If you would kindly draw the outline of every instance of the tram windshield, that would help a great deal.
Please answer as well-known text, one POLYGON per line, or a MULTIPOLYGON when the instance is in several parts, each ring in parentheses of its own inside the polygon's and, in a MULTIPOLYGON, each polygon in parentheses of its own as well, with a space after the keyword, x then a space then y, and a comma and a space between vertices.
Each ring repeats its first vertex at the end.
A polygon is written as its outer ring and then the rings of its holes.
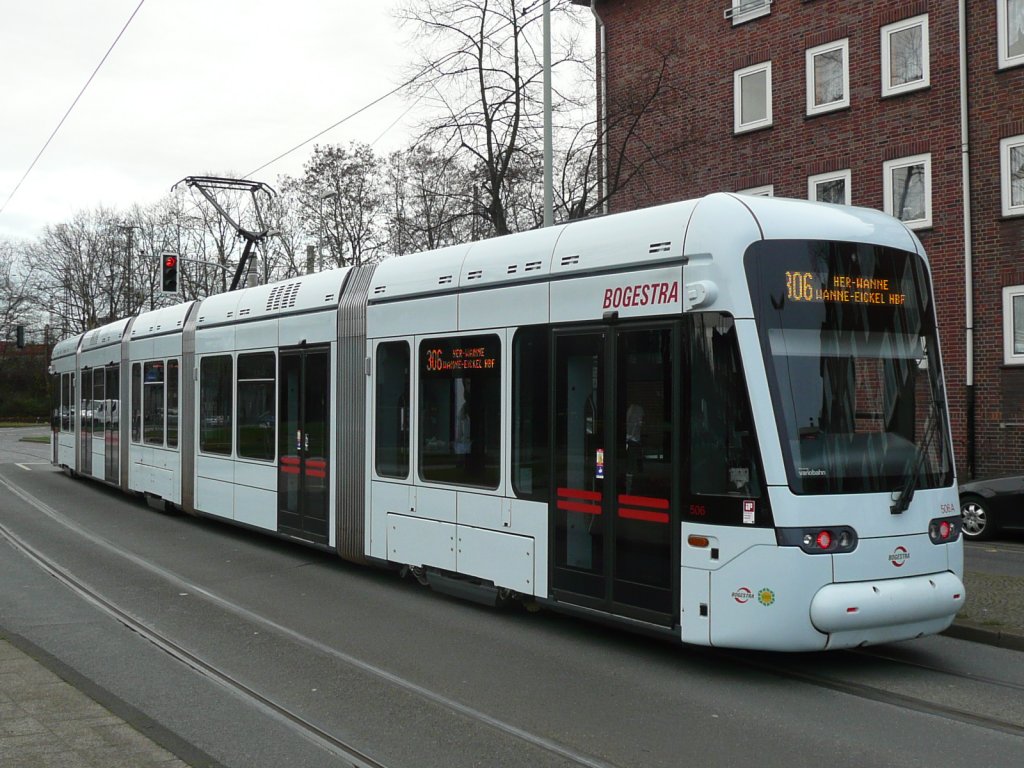
POLYGON ((901 488, 912 474, 917 488, 944 487, 953 480, 930 280, 923 261, 914 253, 859 243, 811 241, 762 241, 748 248, 745 264, 791 490, 800 494, 890 491, 901 488))

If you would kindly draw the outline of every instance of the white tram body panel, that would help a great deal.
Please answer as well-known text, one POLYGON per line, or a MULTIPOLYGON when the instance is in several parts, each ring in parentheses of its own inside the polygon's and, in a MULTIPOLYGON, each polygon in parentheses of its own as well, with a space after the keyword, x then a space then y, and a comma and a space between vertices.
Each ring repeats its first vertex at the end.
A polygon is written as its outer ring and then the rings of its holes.
POLYGON ((79 334, 56 343, 52 352, 50 372, 54 377, 56 393, 54 399, 55 403, 51 434, 53 464, 74 473, 78 467, 77 437, 79 433, 78 420, 78 371, 77 350, 84 334, 79 334))
POLYGON ((701 645, 789 650, 836 648, 903 639, 944 630, 964 602, 963 563, 947 415, 927 394, 942 396, 937 342, 925 316, 918 337, 895 335, 855 300, 833 298, 855 272, 870 284, 904 281, 877 292, 879 304, 920 301, 931 314, 924 249, 902 223, 874 211, 798 201, 719 195, 390 259, 373 266, 328 271, 151 312, 57 344, 52 369, 62 388, 55 415, 54 463, 82 472, 80 394, 70 395, 84 369, 114 366, 117 330, 125 334, 119 435, 130 456, 126 487, 182 508, 334 550, 347 559, 413 569, 417 576, 523 596, 561 610, 623 622, 701 645), (800 378, 783 382, 776 357, 799 369, 819 360, 840 393, 817 411, 800 378), (877 476, 843 476, 856 449, 878 466, 877 476), (879 338, 859 348, 848 336, 858 321, 879 338), (810 294, 785 295, 790 273, 810 294), (893 369, 906 377, 901 389, 884 389, 893 369), (809 331, 805 319, 816 311, 826 320, 809 331), (853 397, 845 414, 838 397, 853 397))
POLYGON ((128 489, 153 499, 177 505, 181 504, 181 487, 182 459, 179 441, 180 425, 180 393, 184 384, 181 366, 183 346, 183 328, 194 303, 190 302, 141 313, 134 321, 128 335, 127 371, 123 380, 126 384, 124 400, 127 404, 121 438, 128 441, 128 489))
MULTIPOLYGON (((282 353, 303 355, 306 348, 320 350, 333 362, 337 341, 337 307, 347 270, 335 270, 206 298, 198 309, 195 327, 195 373, 193 384, 193 403, 203 403, 202 376, 205 361, 227 361, 234 392, 238 390, 241 375, 240 359, 266 356, 272 369, 264 375, 276 385, 269 411, 275 410, 282 396, 278 374, 282 353)), ((270 429, 265 437, 254 437, 262 443, 256 451, 248 451, 240 442, 242 431, 234 427, 241 421, 244 403, 233 402, 227 414, 206 412, 201 405, 195 409, 193 427, 197 435, 212 433, 227 424, 232 433, 224 446, 218 442, 217 450, 206 450, 202 439, 195 442, 194 511, 263 530, 279 532, 279 475, 283 468, 291 474, 295 464, 282 465, 281 445, 295 445, 295 437, 285 442, 277 424, 277 433, 270 429)), ((319 387, 324 395, 337 390, 336 365, 328 361, 329 378, 319 387)), ((322 544, 334 546, 334 525, 325 532, 322 544)), ((315 468, 319 480, 326 480, 326 465, 315 468)), ((326 484, 330 508, 334 508, 334 489, 326 484)), ((276 414, 267 412, 266 424, 276 424, 276 414)), ((251 426, 254 431, 260 428, 257 415, 257 422, 251 426)))
POLYGON ((112 322, 86 333, 82 338, 78 363, 81 391, 81 423, 78 440, 80 473, 111 484, 120 485, 120 459, 122 446, 119 439, 121 410, 120 386, 122 382, 122 361, 123 341, 133 319, 127 318, 112 322))

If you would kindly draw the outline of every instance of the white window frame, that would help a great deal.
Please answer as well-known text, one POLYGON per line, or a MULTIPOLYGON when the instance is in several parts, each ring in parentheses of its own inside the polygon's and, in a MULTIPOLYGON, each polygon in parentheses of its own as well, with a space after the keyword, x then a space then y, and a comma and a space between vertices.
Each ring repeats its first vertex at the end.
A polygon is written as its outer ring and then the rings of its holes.
POLYGON ((772 106, 772 65, 770 60, 734 71, 734 133, 738 134, 756 130, 771 126, 773 121, 772 106), (741 123, 742 115, 742 82, 743 78, 762 71, 766 72, 766 118, 745 123, 741 123))
POLYGON ((737 191, 737 194, 742 194, 751 196, 774 197, 774 184, 770 184, 766 185, 737 191))
MULTIPOLYGON (((1000 69, 1024 65, 1024 54, 1010 56, 1008 35, 1011 24, 1009 17, 1009 0, 997 0, 998 67, 1000 69)), ((1020 23, 1024 24, 1024 20, 1016 20, 1020 23)))
POLYGON ((766 15, 770 14, 773 0, 732 0, 731 7, 725 9, 723 14, 725 18, 731 19, 733 26, 735 26, 766 15))
POLYGON ((1024 353, 1017 353, 1014 349, 1014 319, 1013 310, 1014 298, 1020 298, 1024 302, 1024 286, 1018 285, 1016 286, 1008 286, 1003 288, 1003 326, 1004 348, 1004 364, 1009 365, 1024 365, 1024 353))
POLYGON ((848 37, 844 39, 812 48, 806 50, 806 79, 807 101, 807 115, 815 115, 829 112, 850 106, 849 46, 848 37), (819 105, 815 103, 815 71, 814 67, 815 57, 837 50, 842 50, 842 97, 838 100, 819 105))
POLYGON ((924 165, 924 218, 902 221, 909 229, 923 229, 932 227, 932 212, 931 153, 886 161, 883 165, 883 188, 884 194, 883 211, 899 219, 898 213, 893 210, 893 172, 901 168, 918 165, 924 165))
POLYGON ((851 205, 852 196, 851 183, 852 176, 850 168, 841 170, 814 175, 808 177, 808 200, 817 202, 817 185, 822 183, 840 180, 844 181, 844 205, 851 205))
POLYGON ((1002 216, 1007 217, 1024 215, 1024 199, 1015 205, 1012 200, 1011 193, 1012 189, 1011 180, 1011 166, 1010 162, 1011 150, 1018 148, 1024 151, 1024 135, 1003 138, 1000 143, 1000 169, 1002 209, 1002 216))
POLYGON ((930 83, 930 64, 928 22, 928 13, 881 27, 881 57, 882 97, 894 96, 928 87, 930 83), (917 80, 895 86, 890 86, 891 66, 891 55, 890 44, 892 35, 917 26, 921 27, 921 53, 922 77, 917 80))

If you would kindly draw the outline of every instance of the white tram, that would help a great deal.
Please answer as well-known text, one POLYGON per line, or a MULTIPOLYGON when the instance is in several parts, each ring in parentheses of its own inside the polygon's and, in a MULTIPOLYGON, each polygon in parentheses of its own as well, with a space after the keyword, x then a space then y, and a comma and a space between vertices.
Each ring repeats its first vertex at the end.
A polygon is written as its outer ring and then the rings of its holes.
POLYGON ((870 210, 777 199, 719 195, 297 278, 142 314, 63 341, 54 349, 54 463, 152 501, 327 548, 352 561, 407 568, 436 588, 480 598, 511 596, 704 645, 785 650, 839 648, 915 637, 945 630, 964 602, 962 542, 929 270, 920 241, 900 222, 870 210))

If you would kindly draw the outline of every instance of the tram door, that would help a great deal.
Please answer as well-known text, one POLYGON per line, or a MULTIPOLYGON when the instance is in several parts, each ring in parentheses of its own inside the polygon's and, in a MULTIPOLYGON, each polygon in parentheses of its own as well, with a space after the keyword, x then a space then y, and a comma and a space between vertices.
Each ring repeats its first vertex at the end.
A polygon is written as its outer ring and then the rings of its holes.
POLYGON ((105 392, 105 368, 99 367, 92 370, 93 385, 91 405, 90 409, 91 417, 93 464, 97 456, 101 457, 102 464, 93 468, 96 477, 106 478, 106 461, 104 452, 106 447, 106 430, 104 401, 106 397, 105 392))
POLYGON ((115 365, 105 368, 106 387, 105 385, 104 415, 105 433, 104 439, 105 449, 105 474, 104 479, 108 482, 115 483, 119 482, 119 461, 120 455, 119 438, 120 403, 119 396, 119 366, 115 365))
POLYGON ((673 366, 680 356, 672 354, 677 344, 677 329, 669 325, 630 329, 604 328, 578 333, 556 333, 554 340, 554 434, 553 471, 555 493, 552 503, 554 553, 552 585, 558 600, 670 626, 677 620, 678 568, 678 520, 675 460, 678 415, 674 404, 679 402, 673 366))
POLYGON ((279 419, 278 528, 280 532, 315 543, 328 544, 330 405, 330 355, 328 349, 282 351, 279 358, 279 419))
POLYGON ((79 405, 80 433, 80 443, 79 472, 85 475, 92 475, 92 438, 94 421, 90 399, 93 395, 93 370, 83 370, 81 374, 80 400, 79 405))

